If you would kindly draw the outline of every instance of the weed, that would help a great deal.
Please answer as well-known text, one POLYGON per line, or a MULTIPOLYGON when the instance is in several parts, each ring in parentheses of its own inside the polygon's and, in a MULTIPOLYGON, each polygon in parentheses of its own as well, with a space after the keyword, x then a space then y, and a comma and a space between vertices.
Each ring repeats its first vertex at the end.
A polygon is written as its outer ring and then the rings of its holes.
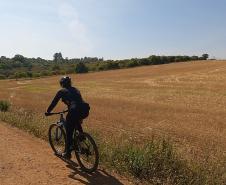
POLYGON ((9 110, 10 106, 10 103, 8 101, 4 100, 0 100, 0 110, 1 112, 5 112, 9 110))
MULTIPOLYGON (((225 169, 218 165, 221 163, 212 164, 208 163, 202 164, 194 163, 183 159, 177 154, 177 150, 168 139, 158 139, 154 138, 147 140, 148 139, 143 140, 145 144, 138 144, 134 138, 121 137, 116 140, 112 137, 107 140, 103 138, 94 130, 88 130, 95 138, 98 144, 100 153, 101 165, 102 165, 115 170, 120 174, 132 176, 141 181, 147 182, 151 184, 179 184, 183 185, 192 184, 196 185, 207 184, 223 184, 225 179, 224 175, 225 169)), ((21 109, 17 109, 10 112, 0 112, 0 119, 22 129, 31 133, 40 138, 47 140, 47 131, 51 120, 43 117, 43 115, 21 109)))

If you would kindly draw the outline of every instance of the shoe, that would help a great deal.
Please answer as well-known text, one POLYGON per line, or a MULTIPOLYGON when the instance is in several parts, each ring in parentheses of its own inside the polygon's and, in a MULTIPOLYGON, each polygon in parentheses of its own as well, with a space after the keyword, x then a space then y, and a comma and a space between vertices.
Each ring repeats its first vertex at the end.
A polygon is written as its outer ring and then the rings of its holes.
POLYGON ((66 159, 71 159, 72 155, 71 157, 71 153, 64 152, 64 154, 63 152, 61 156, 66 159))

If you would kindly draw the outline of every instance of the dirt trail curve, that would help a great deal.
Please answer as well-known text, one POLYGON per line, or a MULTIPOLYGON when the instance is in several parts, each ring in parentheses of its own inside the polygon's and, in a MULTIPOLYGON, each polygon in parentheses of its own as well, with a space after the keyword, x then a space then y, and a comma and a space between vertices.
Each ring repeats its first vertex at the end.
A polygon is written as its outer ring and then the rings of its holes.
POLYGON ((99 171, 93 174, 89 175, 80 171, 79 167, 74 164, 70 164, 65 162, 53 155, 52 151, 47 143, 28 134, 22 131, 5 124, 1 122, 0 125, 0 184, 3 185, 38 185, 36 184, 47 185, 57 184, 64 185, 112 185, 133 184, 125 179, 117 175, 111 175, 104 171, 99 170, 99 171))

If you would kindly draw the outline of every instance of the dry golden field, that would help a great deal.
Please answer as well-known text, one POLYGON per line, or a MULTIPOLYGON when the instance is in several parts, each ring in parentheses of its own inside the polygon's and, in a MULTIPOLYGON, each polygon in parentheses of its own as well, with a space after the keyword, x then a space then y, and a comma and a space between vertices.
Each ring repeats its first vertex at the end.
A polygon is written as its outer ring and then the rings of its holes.
MULTIPOLYGON (((154 135, 171 138, 180 148, 182 153, 194 155, 204 153, 215 156, 215 154, 223 156, 226 151, 226 61, 206 61, 204 62, 198 62, 178 63, 118 70, 77 75, 72 75, 73 84, 79 88, 84 97, 91 105, 91 115, 85 124, 89 127, 93 128, 107 138, 109 134, 117 136, 122 133, 137 137, 140 141, 143 137, 151 137, 154 135)), ((0 99, 9 99, 14 106, 35 111, 43 114, 59 87, 58 82, 60 76, 51 77, 32 80, 4 80, 0 81, 0 99)), ((64 107, 61 103, 55 110, 60 110, 64 107)))

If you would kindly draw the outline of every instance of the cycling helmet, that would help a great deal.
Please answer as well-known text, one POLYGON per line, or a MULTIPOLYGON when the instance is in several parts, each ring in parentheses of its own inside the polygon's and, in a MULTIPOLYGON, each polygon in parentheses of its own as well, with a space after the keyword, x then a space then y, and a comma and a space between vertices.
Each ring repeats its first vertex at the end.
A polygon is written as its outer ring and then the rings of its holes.
POLYGON ((61 87, 66 88, 71 86, 71 78, 69 76, 65 76, 60 79, 60 83, 61 87))

